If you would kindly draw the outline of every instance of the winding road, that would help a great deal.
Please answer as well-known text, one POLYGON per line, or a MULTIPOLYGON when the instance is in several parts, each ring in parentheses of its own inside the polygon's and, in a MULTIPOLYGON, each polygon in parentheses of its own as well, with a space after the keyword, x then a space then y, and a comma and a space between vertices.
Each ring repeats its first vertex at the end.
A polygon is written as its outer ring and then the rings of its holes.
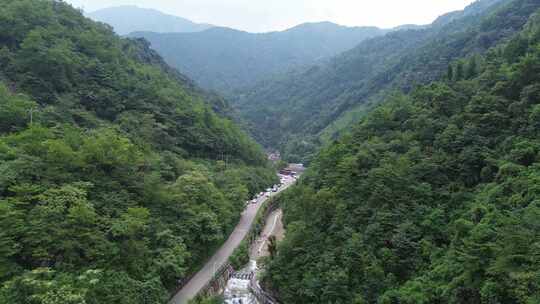
MULTIPOLYGON (((263 197, 258 199, 257 204, 249 204, 242 214, 240 221, 228 239, 214 255, 192 279, 170 300, 169 304, 186 304, 197 295, 202 288, 211 280, 218 269, 227 262, 229 258, 237 247, 238 247, 249 231, 258 211, 265 201, 268 200, 268 197, 263 197)), ((293 179, 287 179, 284 184, 277 193, 273 193, 271 197, 291 186, 296 181, 293 179)))

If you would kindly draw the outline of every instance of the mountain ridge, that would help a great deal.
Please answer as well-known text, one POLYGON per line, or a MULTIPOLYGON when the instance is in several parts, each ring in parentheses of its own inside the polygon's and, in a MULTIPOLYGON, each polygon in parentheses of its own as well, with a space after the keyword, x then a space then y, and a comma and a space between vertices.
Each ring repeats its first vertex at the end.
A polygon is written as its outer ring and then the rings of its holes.
POLYGON ((141 32, 130 33, 129 37, 145 38, 166 60, 169 64, 182 71, 203 87, 228 95, 240 88, 249 86, 273 74, 286 71, 293 67, 308 65, 323 58, 329 58, 354 46, 365 39, 385 34, 389 31, 373 27, 347 27, 328 22, 305 23, 284 31, 264 33, 251 33, 223 27, 216 27, 201 32, 191 33, 163 33, 141 32))
POLYGON ((112 26, 118 34, 123 35, 138 31, 167 32, 199 32, 214 27, 214 25, 202 23, 197 23, 183 17, 168 14, 152 8, 144 8, 133 5, 118 6, 105 8, 85 14, 89 17, 97 21, 106 23, 112 26))
MULTIPOLYGON (((321 150, 296 187, 280 197, 287 233, 268 263, 263 285, 283 303, 338 303, 421 304, 540 303, 540 241, 540 72, 540 9, 529 16, 527 24, 508 40, 502 41, 481 56, 457 58, 448 71, 450 76, 417 87, 408 94, 395 93, 351 128, 351 132, 337 139, 321 150), (468 68, 461 71, 459 61, 468 68)), ((513 1, 513 12, 521 8, 513 1)))

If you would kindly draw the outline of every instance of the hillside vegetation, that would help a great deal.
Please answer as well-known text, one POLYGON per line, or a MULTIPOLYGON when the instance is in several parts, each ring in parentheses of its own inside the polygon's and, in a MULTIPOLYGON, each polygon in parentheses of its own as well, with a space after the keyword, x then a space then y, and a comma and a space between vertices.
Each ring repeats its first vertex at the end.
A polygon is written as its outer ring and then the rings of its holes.
POLYGON ((167 67, 161 58, 142 41, 122 39, 114 35, 110 27, 88 20, 65 2, 48 0, 0 0, 0 299, 0 303, 59 304, 76 303, 165 303, 177 282, 192 273, 224 239, 236 222, 248 196, 273 183, 276 178, 259 146, 226 117, 230 114, 223 100, 205 93, 182 75, 167 67))
POLYGON ((508 0, 482 0, 474 3, 463 11, 451 13, 442 17, 425 29, 397 31, 365 41, 355 48, 336 57, 325 63, 277 76, 272 80, 262 82, 250 89, 241 92, 232 101, 242 118, 248 122, 251 131, 259 142, 267 146, 281 149, 287 159, 294 162, 307 162, 320 147, 334 139, 387 96, 396 90, 408 92, 417 85, 431 82, 446 74, 448 64, 459 58, 481 54, 494 45, 509 38, 523 27, 531 13, 540 7, 540 2, 531 0, 512 1, 508 0))
MULTIPOLYGON (((525 304, 540 303, 540 12, 531 17, 523 30, 507 43, 489 50, 485 55, 451 63, 446 79, 415 88, 407 95, 396 93, 356 125, 351 132, 320 152, 299 185, 282 197, 287 231, 286 239, 280 244, 277 256, 271 263, 266 277, 267 283, 285 303, 461 304, 514 303, 525 304)), ((513 22, 514 18, 491 19, 498 22, 513 22)), ((519 12, 519 5, 511 11, 519 12)), ((527 3, 519 0, 514 5, 527 3)))
POLYGON ((317 61, 321 61, 351 48, 366 39, 382 35, 388 31, 372 27, 346 27, 327 22, 302 24, 286 31, 254 34, 227 28, 213 28, 199 33, 168 33, 136 32, 129 36, 146 38, 151 44, 166 60, 169 64, 184 72, 204 88, 215 90, 222 94, 233 95, 236 90, 251 86, 275 73, 284 72, 294 67, 299 67, 312 64, 317 61))

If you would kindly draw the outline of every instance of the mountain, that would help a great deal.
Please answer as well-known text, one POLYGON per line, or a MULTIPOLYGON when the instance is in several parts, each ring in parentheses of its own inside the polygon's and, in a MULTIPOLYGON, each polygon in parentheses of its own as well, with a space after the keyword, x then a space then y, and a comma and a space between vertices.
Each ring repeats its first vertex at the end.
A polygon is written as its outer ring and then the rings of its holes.
POLYGON ((430 26, 431 25, 420 25, 410 24, 406 24, 404 25, 398 26, 392 29, 395 31, 408 30, 417 30, 424 29, 430 26))
POLYGON ((289 160, 307 162, 319 147, 335 138, 338 134, 360 118, 383 98, 395 90, 407 92, 419 84, 429 83, 447 73, 449 63, 460 57, 481 54, 494 45, 507 39, 521 29, 532 12, 540 6, 539 1, 520 1, 510 6, 511 1, 482 0, 472 4, 463 11, 451 13, 440 18, 431 25, 423 29, 394 31, 383 36, 366 40, 353 49, 322 63, 276 76, 238 93, 231 101, 251 127, 252 132, 258 141, 266 146, 281 149, 289 160))
MULTIPOLYGON (((386 303, 419 304, 540 303, 540 173, 540 10, 518 34, 489 50, 482 56, 460 58, 449 71, 455 76, 460 61, 475 68, 469 75, 449 78, 416 87, 410 94, 395 94, 355 124, 350 133, 338 139, 320 152, 297 186, 280 198, 287 232, 266 272, 265 287, 276 295, 280 303, 386 303)), ((519 12, 525 1, 515 1, 507 5, 508 11, 519 12)), ((501 27, 512 19, 490 19, 501 27)))
POLYGON ((120 6, 101 9, 87 15, 94 20, 106 23, 112 26, 118 35, 126 35, 133 32, 140 31, 148 31, 160 33, 171 32, 196 32, 203 31, 212 27, 212 25, 195 23, 187 19, 180 17, 166 14, 154 9, 141 8, 136 6, 120 6))
POLYGON ((381 35, 388 31, 372 27, 346 27, 327 22, 303 24, 285 31, 257 34, 244 32, 226 28, 214 28, 198 33, 161 33, 142 32, 132 33, 130 37, 142 37, 149 41, 154 49, 162 55, 168 63, 182 71, 205 88, 228 94, 239 88, 253 85, 258 82, 273 74, 287 71, 293 67, 299 67, 323 60, 353 47, 365 39, 381 35))
POLYGON ((230 107, 221 99, 200 89, 189 79, 164 63, 163 59, 142 40, 119 37, 106 25, 92 21, 63 1, 49 0, 1 1, 0 12, 0 173, 0 303, 128 303, 166 303, 179 281, 189 277, 225 239, 238 220, 248 198, 278 181, 275 171, 268 163, 262 149, 230 120, 230 107))
POLYGON ((432 25, 440 25, 449 23, 457 19, 468 16, 480 14, 487 9, 506 0, 477 0, 472 3, 463 10, 450 12, 441 16, 434 21, 432 25))

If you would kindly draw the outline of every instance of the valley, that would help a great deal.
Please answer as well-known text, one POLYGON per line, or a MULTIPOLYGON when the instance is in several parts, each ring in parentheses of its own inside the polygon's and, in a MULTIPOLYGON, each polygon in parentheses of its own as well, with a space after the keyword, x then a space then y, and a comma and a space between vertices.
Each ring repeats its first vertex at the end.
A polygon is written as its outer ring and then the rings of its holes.
POLYGON ((324 303, 379 304, 540 304, 540 2, 536 0, 464 0, 461 4, 412 0, 404 6, 394 0, 367 3, 339 2, 208 0, 168 2, 141 0, 121 7, 109 0, 0 0, 0 303, 13 304, 249 304, 301 304, 324 303))

